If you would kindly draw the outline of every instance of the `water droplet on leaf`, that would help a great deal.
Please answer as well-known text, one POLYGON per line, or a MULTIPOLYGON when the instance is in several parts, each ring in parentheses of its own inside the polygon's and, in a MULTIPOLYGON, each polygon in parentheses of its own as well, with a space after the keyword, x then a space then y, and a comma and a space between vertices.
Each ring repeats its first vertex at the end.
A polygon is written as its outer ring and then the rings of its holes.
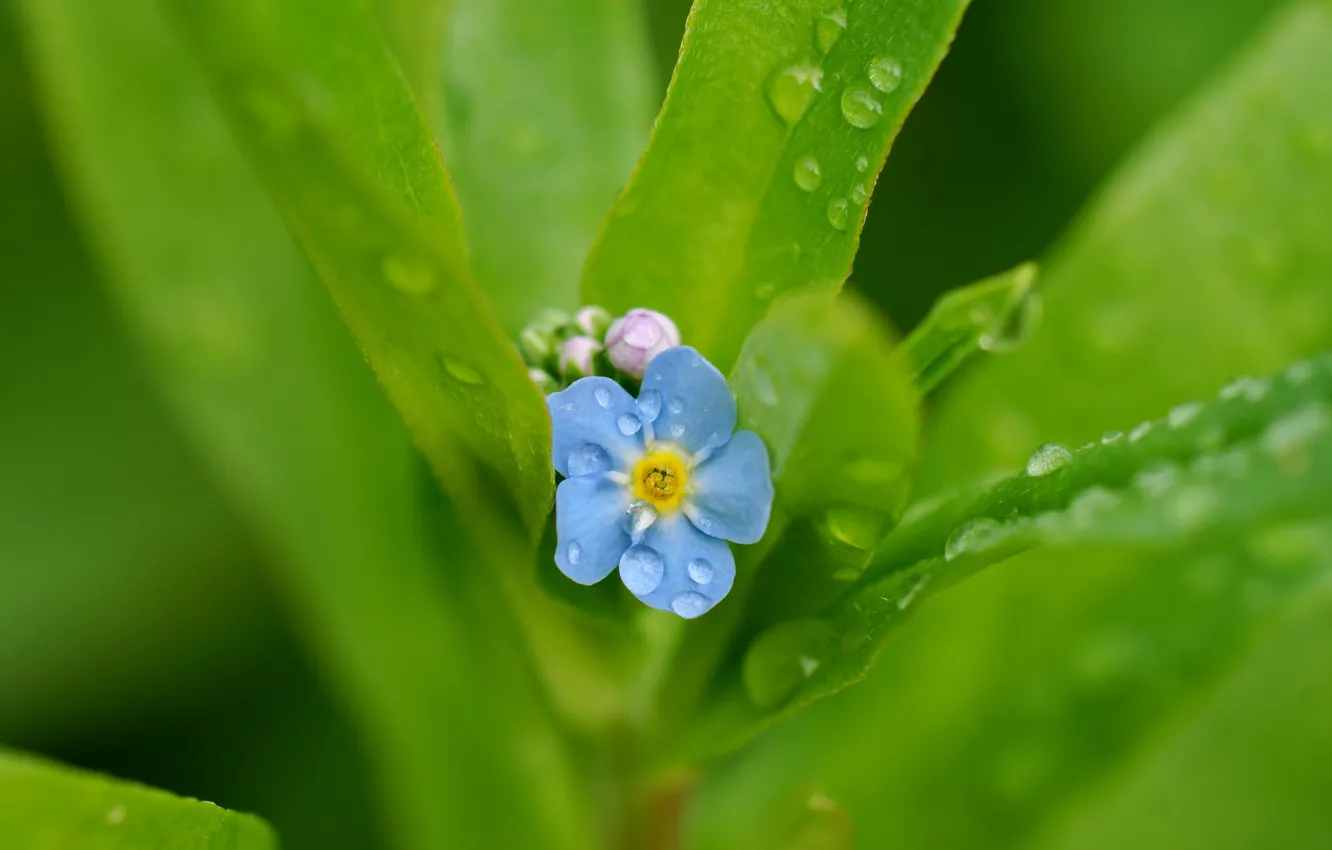
POLYGON ((435 286, 435 279, 429 267, 425 264, 394 257, 386 257, 382 262, 382 270, 385 277, 395 288, 402 292, 413 295, 422 295, 431 292, 435 286))
POLYGON ((1101 438, 1100 441, 1102 445, 1110 445, 1116 443, 1124 437, 1124 432, 1117 430, 1111 430, 1104 433, 1101 438))
POLYGON ((1002 527, 995 520, 985 517, 976 517, 963 522, 952 532, 946 542, 944 556, 946 561, 951 561, 964 554, 983 550, 1001 535, 1002 527))
POLYGON ((845 231, 847 228, 848 214, 848 201, 844 198, 834 198, 828 203, 827 210, 828 221, 833 228, 839 231, 845 231))
POLYGON ((796 159, 793 176, 796 184, 802 191, 813 192, 818 188, 822 180, 822 174, 820 165, 815 157, 807 155, 796 159))
POLYGON ((1144 421, 1130 431, 1128 438, 1131 443, 1137 443, 1148 435, 1154 427, 1151 421, 1144 421))
POLYGON ((1189 402, 1172 407, 1167 416, 1167 423, 1171 429, 1180 429, 1186 427, 1194 421, 1202 410, 1202 405, 1196 402, 1189 402))
POLYGON ((456 360, 449 358, 445 358, 443 364, 447 374, 461 383, 475 386, 483 384, 483 378, 477 371, 456 360))
POLYGON ((815 45, 821 54, 826 54, 833 47, 845 29, 847 24, 846 11, 840 7, 822 13, 815 21, 815 45))
POLYGON ((1066 465, 1072 458, 1072 453, 1063 445, 1056 443, 1047 443, 1037 448, 1028 459, 1025 469, 1027 476, 1038 477, 1050 474, 1066 465))
POLYGON ((878 57, 871 61, 868 67, 868 76, 873 86, 881 92, 886 94, 891 93, 899 87, 902 81, 903 71, 901 63, 890 57, 878 57))
POLYGON ((790 127, 798 123, 808 109, 816 93, 821 90, 823 70, 812 62, 802 61, 778 72, 770 79, 767 89, 768 100, 771 107, 783 123, 790 127))
POLYGON ((841 99, 841 109, 844 119, 854 127, 861 129, 868 129, 874 127, 882 117, 883 107, 875 98, 869 90, 855 86, 850 86, 844 90, 841 99))

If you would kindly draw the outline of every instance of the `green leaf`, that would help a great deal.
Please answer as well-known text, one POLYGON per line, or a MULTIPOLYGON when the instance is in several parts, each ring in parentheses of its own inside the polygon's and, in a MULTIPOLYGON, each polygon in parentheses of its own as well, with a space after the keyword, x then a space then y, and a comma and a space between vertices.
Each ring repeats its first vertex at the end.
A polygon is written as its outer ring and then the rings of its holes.
POLYGON ((176 797, 161 791, 76 770, 0 749, 0 846, 30 850, 62 850, 75 847, 85 850, 275 850, 279 844, 271 829, 256 817, 224 810, 211 803, 176 797))
POLYGON ((107 6, 93 0, 44 0, 23 6, 53 131, 85 223, 94 234, 116 295, 202 456, 273 552, 274 565, 311 648, 354 718, 374 759, 381 795, 397 843, 406 848, 444 847, 462 833, 494 846, 585 847, 591 840, 568 757, 531 680, 508 611, 495 601, 494 573, 463 536, 464 524, 441 508, 398 417, 390 410, 314 277, 233 142, 200 77, 149 0, 107 6), (494 741, 522 741, 522 748, 497 746, 494 741))
POLYGON ((445 67, 447 120, 440 129, 458 195, 464 209, 473 266, 504 326, 514 335, 543 307, 573 308, 579 305, 579 276, 599 227, 646 142, 657 95, 649 66, 650 57, 640 5, 619 0, 456 0, 445 67))
POLYGON ((931 391, 980 351, 1000 354, 1009 353, 1021 345, 1039 323, 1043 304, 1034 288, 1036 276, 1036 264, 1026 263, 1006 272, 965 287, 950 291, 940 298, 925 318, 903 342, 902 351, 912 371, 917 389, 922 393, 931 391))
POLYGON ((447 490, 465 507, 486 502, 485 471, 475 468, 473 456, 500 475, 535 541, 549 509, 553 476, 548 459, 549 420, 540 394, 530 380, 514 347, 507 341, 467 267, 457 205, 429 129, 378 32, 372 13, 358 0, 299 0, 295 2, 162 0, 192 44, 237 135, 294 234, 320 274, 388 394, 447 490))
POLYGON ((860 0, 854 3, 699 0, 692 11, 673 80, 647 152, 604 228, 584 275, 584 299, 616 311, 641 305, 663 310, 677 322, 685 339, 727 370, 748 332, 775 295, 803 286, 835 291, 849 272, 868 198, 891 141, 943 57, 966 4, 965 0, 860 0))
MULTIPOLYGON (((813 706, 799 721, 773 733, 699 796, 693 847, 715 847, 709 836, 762 823, 791 788, 817 775, 826 793, 846 806, 867 846, 901 841, 920 848, 1030 846, 1083 826, 1079 842, 1121 845, 1125 835, 1149 837, 1151 846, 1197 846, 1199 832, 1217 838, 1212 819, 1236 830, 1222 845, 1241 847, 1258 835, 1317 837, 1329 829, 1327 811, 1299 786, 1307 771, 1286 772, 1278 754, 1297 750, 1307 764, 1327 764, 1326 737, 1302 698, 1261 701, 1240 680, 1307 684, 1312 695, 1327 683, 1324 653, 1295 651, 1288 637, 1313 607, 1324 611, 1332 538, 1326 521, 1282 523, 1233 535, 1215 518, 1163 548, 1156 533, 1169 518, 1148 512, 1112 528, 1117 542, 1034 549, 943 594, 885 645, 866 683, 813 706), (1217 790, 1207 802, 1183 792, 1189 819, 1161 818, 1162 796, 1142 799, 1149 778, 1164 776, 1172 788, 1217 790), (1228 788, 1214 780, 1216 762, 1183 764, 1181 752, 1225 754, 1228 788), (1264 776, 1284 808, 1254 806, 1253 776, 1264 776)), ((926 445, 927 479, 935 489, 1020 465, 1043 437, 1077 445, 1214 391, 1235 373, 1263 374, 1332 345, 1332 246, 1324 236, 1332 210, 1332 96, 1320 81, 1332 74, 1332 14, 1303 2, 1281 16, 1234 67, 1136 154, 1043 269, 1046 320, 1022 349, 1009 357, 986 359, 948 386, 926 445)), ((1286 508, 1272 488, 1301 483, 1266 468, 1243 498, 1269 502, 1278 520, 1286 508)), ((1233 499, 1241 482, 1207 481, 1233 499)), ((1270 461, 1259 442, 1249 464, 1270 461)), ((1178 482, 1210 472, 1181 469, 1178 482)), ((1291 505, 1306 510, 1308 493, 1291 505)))

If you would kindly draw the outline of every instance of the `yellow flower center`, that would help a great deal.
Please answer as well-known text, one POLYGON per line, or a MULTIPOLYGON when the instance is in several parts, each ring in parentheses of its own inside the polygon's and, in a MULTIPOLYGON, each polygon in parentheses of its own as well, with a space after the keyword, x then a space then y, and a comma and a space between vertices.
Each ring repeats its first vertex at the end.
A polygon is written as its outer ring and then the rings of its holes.
POLYGON ((659 513, 667 513, 676 509, 683 497, 688 478, 688 468, 682 457, 674 451, 659 449, 647 453, 636 465, 632 474, 633 494, 635 498, 652 504, 659 513))

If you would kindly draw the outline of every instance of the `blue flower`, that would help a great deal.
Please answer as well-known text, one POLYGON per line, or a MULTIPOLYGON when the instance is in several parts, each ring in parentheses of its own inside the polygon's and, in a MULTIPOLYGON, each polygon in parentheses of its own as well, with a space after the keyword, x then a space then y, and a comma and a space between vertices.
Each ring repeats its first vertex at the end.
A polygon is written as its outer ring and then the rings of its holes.
POLYGON ((556 492, 557 565, 571 580, 589 585, 600 581, 618 566, 624 585, 647 605, 692 619, 708 611, 731 590, 736 564, 727 542, 757 543, 767 528, 773 495, 767 450, 754 431, 733 432, 737 418, 736 403, 722 374, 691 347, 675 347, 656 355, 647 367, 637 401, 617 383, 605 377, 586 377, 547 398, 553 424, 553 459, 556 470, 566 477, 556 492))

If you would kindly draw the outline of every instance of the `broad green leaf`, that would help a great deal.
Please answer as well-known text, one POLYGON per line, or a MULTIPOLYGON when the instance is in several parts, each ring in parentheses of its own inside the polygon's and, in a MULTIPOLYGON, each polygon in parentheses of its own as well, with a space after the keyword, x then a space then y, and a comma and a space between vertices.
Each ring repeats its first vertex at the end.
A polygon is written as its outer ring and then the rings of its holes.
POLYGON ((859 0, 853 3, 750 0, 699 0, 692 12, 673 79, 646 154, 606 224, 584 275, 584 299, 616 311, 640 305, 663 310, 676 320, 685 339, 727 370, 749 331, 775 295, 803 286, 835 291, 849 272, 868 198, 891 141, 943 57, 966 4, 965 0, 859 0))
MULTIPOLYGON (((1082 840, 1151 834, 1153 847, 1189 844, 1198 821, 1174 823, 1154 808, 1128 806, 1128 791, 1166 768, 1167 748, 1195 727, 1199 748, 1235 754, 1232 773, 1279 783, 1281 771, 1263 755, 1298 747, 1301 706, 1266 704, 1263 723, 1193 727, 1197 713, 1245 717, 1244 689, 1230 686, 1265 651, 1264 639, 1285 631, 1326 580, 1332 543, 1324 522, 1276 526, 1235 536, 1206 535, 1189 550, 1120 542, 1034 550, 959 586, 931 605, 887 643, 866 683, 823 702, 761 744, 729 776, 700 793, 694 847, 716 846, 708 836, 746 828, 734 818, 735 791, 746 782, 747 810, 762 820, 793 786, 817 778, 826 793, 846 806, 866 846, 898 841, 922 847, 1024 847, 1059 827, 1087 824, 1082 840), (1115 812, 1152 819, 1152 832, 1113 817, 1115 812), (1261 745, 1234 749, 1233 740, 1248 736, 1261 745)), ((1332 74, 1332 15, 1305 2, 1281 16, 1234 68, 1135 155, 1044 268, 1045 321, 1017 354, 984 361, 948 387, 925 456, 933 488, 1020 465, 1043 437, 1076 445, 1213 391, 1236 373, 1263 374, 1332 344, 1332 247, 1324 236, 1332 210, 1332 96, 1320 81, 1332 74)), ((1289 811, 1254 809, 1240 796, 1210 798, 1211 809, 1248 812, 1247 835, 1287 828, 1289 811)), ((1284 661, 1283 677, 1323 682, 1327 663, 1318 651, 1284 661)), ((1327 808, 1298 804, 1303 835, 1326 835, 1327 808)), ((1209 778, 1175 761, 1173 786, 1205 785, 1209 778)), ((1140 529, 1165 518, 1142 515, 1140 529)), ((1308 801, 1293 787, 1286 800, 1308 801)), ((1328 762, 1323 749, 1306 756, 1328 762)))
POLYGON ((214 472, 272 550, 279 577, 320 663, 360 724, 399 847, 445 847, 462 834, 493 846, 582 847, 590 843, 576 786, 559 740, 527 675, 507 612, 496 602, 487 564, 467 543, 460 522, 421 495, 432 494, 406 432, 379 392, 309 267, 294 246, 218 115, 199 74, 149 0, 107 6, 93 0, 25 3, 33 56, 47 95, 49 119, 85 223, 95 235, 115 293, 149 354, 164 388, 214 472), (495 746, 494 741, 522 741, 522 748, 495 746))
POLYGON ((176 797, 162 791, 65 767, 0 749, 0 846, 30 850, 150 850, 275 850, 279 844, 270 827, 254 816, 227 811, 211 803, 176 797))
POLYGON ((359 0, 304 0, 274 4, 261 0, 162 0, 194 48, 230 123, 296 238, 320 274, 388 394, 447 489, 465 507, 486 501, 485 471, 475 467, 474 456, 500 475, 534 540, 549 510, 553 474, 549 462, 549 420, 541 398, 467 268, 458 209, 434 140, 369 11, 359 0))
POLYGON ((462 207, 473 266, 503 325, 514 334, 542 307, 578 307, 580 272, 598 229, 645 144, 656 100, 640 4, 623 0, 456 0, 444 68, 447 120, 439 130, 462 207))
POLYGON ((1042 308, 1039 293, 1035 291, 1036 267, 1029 262, 1002 274, 944 294, 902 344, 902 353, 911 369, 917 389, 922 393, 931 391, 979 351, 1002 354, 1016 350, 1039 322, 1042 308))

